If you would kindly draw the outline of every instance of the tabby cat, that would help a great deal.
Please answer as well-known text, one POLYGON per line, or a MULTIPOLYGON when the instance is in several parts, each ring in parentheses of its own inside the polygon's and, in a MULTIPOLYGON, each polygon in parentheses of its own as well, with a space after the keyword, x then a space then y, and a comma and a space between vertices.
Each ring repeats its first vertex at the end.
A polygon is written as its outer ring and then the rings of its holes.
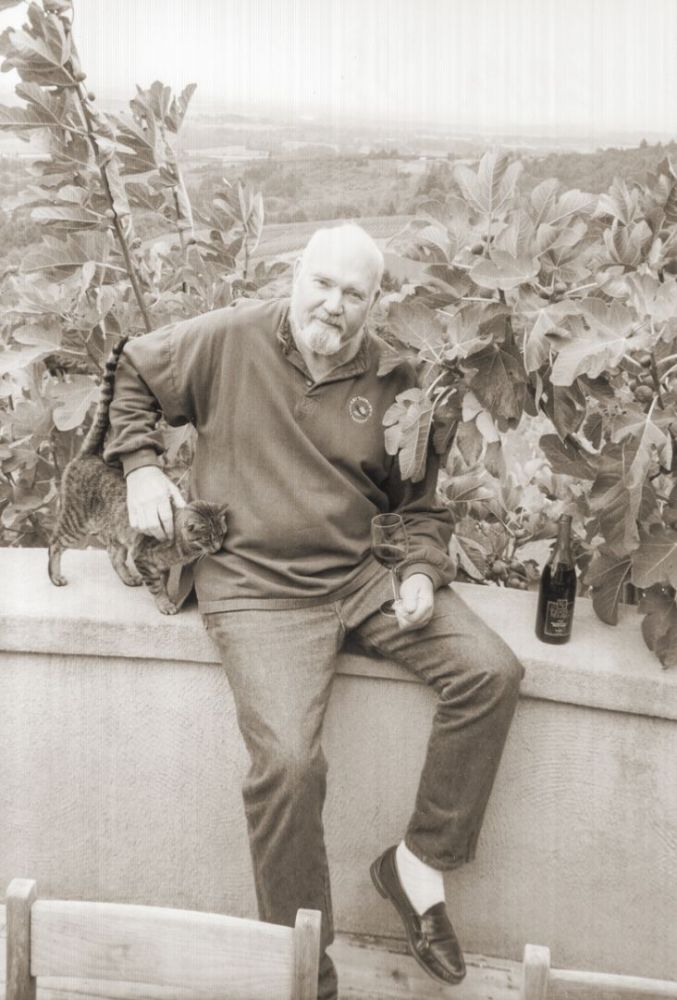
POLYGON ((91 426, 77 455, 65 468, 60 487, 59 513, 49 547, 48 577, 55 586, 63 586, 68 582, 60 573, 61 552, 92 535, 98 535, 105 544, 113 566, 123 583, 129 586, 145 584, 153 595, 162 614, 174 614, 178 609, 167 593, 169 566, 189 563, 206 554, 217 552, 222 546, 226 530, 226 506, 196 500, 184 507, 174 506, 174 541, 161 541, 137 531, 129 526, 124 477, 121 471, 104 462, 102 456, 104 441, 109 424, 109 413, 118 361, 127 340, 126 336, 116 344, 106 364, 98 406, 91 426), (127 564, 130 555, 136 569, 127 564))

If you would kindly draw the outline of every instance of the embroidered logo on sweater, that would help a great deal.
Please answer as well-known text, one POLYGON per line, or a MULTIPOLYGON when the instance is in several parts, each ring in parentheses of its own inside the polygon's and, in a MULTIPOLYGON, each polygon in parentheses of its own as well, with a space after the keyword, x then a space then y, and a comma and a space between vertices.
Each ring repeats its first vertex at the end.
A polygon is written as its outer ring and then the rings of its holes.
POLYGON ((366 423, 372 415, 373 411, 372 405, 366 397, 359 396, 355 396, 350 399, 349 406, 349 412, 352 419, 358 423, 366 423))

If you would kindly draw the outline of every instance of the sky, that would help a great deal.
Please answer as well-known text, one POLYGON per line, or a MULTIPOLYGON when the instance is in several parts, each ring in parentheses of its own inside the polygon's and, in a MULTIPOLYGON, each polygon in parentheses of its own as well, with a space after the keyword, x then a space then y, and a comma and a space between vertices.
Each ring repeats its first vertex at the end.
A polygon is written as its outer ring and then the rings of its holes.
MULTIPOLYGON (((90 87, 102 97, 130 97, 136 83, 146 86, 157 78, 177 89, 196 81, 195 108, 212 103, 229 110, 268 113, 272 107, 286 115, 361 116, 382 122, 410 120, 456 126, 474 132, 505 130, 520 133, 597 135, 612 131, 677 135, 677 0, 111 0, 75 0, 75 37, 90 87)), ((0 14, 0 27, 23 23, 23 7, 0 14)))

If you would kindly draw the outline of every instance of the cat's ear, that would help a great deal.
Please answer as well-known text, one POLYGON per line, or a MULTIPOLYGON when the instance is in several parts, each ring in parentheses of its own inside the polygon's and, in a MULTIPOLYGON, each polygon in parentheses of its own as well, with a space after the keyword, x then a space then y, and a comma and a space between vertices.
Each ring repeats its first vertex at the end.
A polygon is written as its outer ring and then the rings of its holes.
POLYGON ((222 523, 225 530, 227 523, 227 513, 229 508, 227 504, 222 504, 224 505, 220 505, 218 511, 220 520, 222 523))

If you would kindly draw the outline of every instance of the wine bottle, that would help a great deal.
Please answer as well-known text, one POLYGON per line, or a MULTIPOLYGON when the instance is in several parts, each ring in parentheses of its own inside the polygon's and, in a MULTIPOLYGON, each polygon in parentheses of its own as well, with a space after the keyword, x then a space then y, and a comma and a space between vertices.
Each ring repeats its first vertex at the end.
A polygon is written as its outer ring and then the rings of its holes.
POLYGON ((540 581, 539 596, 535 630, 538 638, 546 643, 563 644, 570 640, 577 584, 576 572, 571 547, 571 515, 561 515, 559 522, 557 540, 551 555, 543 570, 540 581))

